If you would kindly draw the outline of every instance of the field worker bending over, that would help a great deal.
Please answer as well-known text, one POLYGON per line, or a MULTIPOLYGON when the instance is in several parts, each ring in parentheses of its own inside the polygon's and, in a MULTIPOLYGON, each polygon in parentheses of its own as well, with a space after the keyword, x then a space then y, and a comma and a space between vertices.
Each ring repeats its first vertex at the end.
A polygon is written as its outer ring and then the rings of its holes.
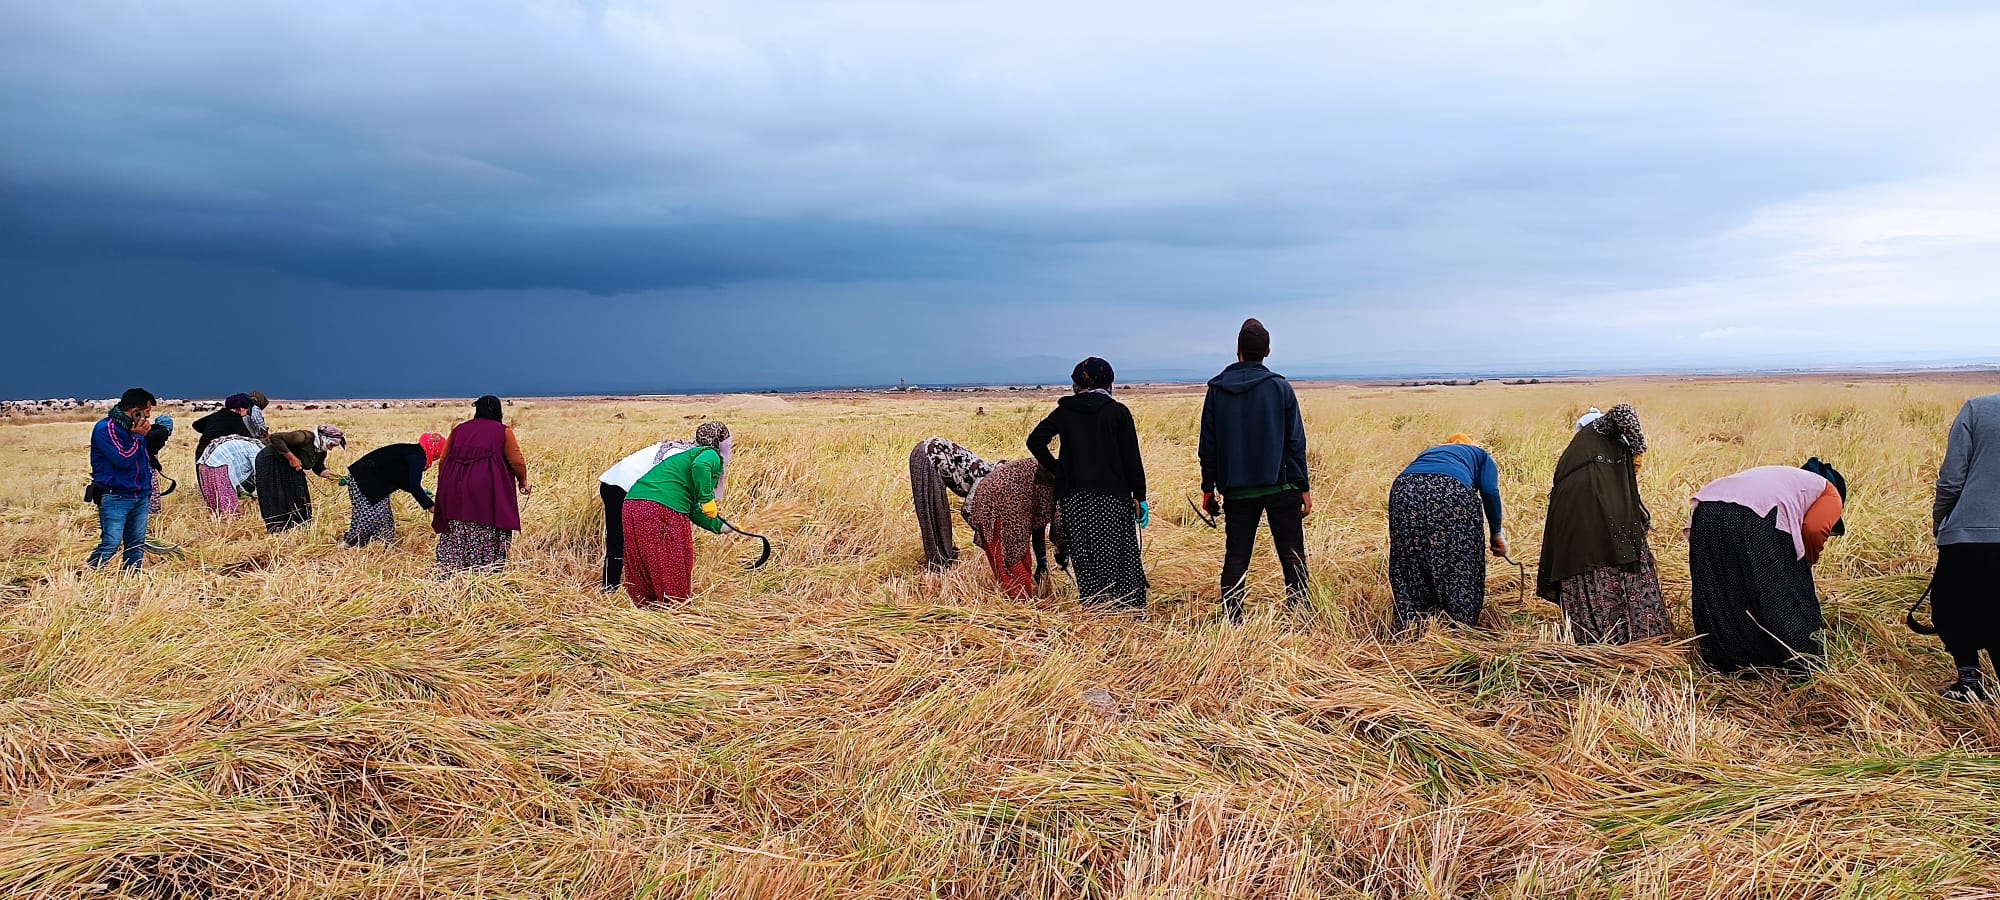
POLYGON ((1619 404, 1578 429, 1557 465, 1551 490, 1538 572, 1537 595, 1561 607, 1576 643, 1623 643, 1666 635, 1670 629, 1653 555, 1646 537, 1652 522, 1639 491, 1637 476, 1647 445, 1636 413, 1629 404, 1619 404))
POLYGON ((192 425, 198 436, 195 452, 197 464, 211 443, 222 438, 231 436, 252 437, 247 415, 253 409, 253 401, 245 394, 238 393, 226 398, 222 407, 194 421, 192 425))
POLYGON ((1198 447, 1205 507, 1210 515, 1225 514, 1226 550, 1219 584, 1225 611, 1231 623, 1241 623, 1247 576, 1260 519, 1268 517, 1272 539, 1284 576, 1288 609, 1301 610, 1308 602, 1308 577, 1303 522, 1313 511, 1304 426, 1295 393, 1285 378, 1263 365, 1270 351, 1270 332, 1255 318, 1244 321, 1237 339, 1237 361, 1209 381, 1202 411, 1198 447))
POLYGON ((993 472, 997 464, 988 462, 957 443, 941 438, 933 437, 918 443, 910 452, 909 465, 913 504, 924 549, 927 569, 934 572, 946 571, 958 561, 959 553, 953 533, 952 518, 947 491, 962 499, 969 496, 980 479, 993 472))
POLYGON ((263 412, 269 405, 269 398, 262 391, 250 391, 245 396, 252 402, 245 415, 245 423, 250 436, 262 440, 269 439, 270 429, 263 412))
POLYGON ((92 430, 90 450, 92 482, 86 497, 99 505, 100 542, 88 557, 91 568, 104 568, 121 549, 123 570, 136 572, 142 569, 155 475, 150 464, 146 438, 153 426, 149 418, 156 398, 143 388, 130 388, 92 430))
POLYGON ((1047 539, 1052 525, 1057 529, 1057 556, 1059 565, 1065 558, 1054 496, 1054 479, 1035 459, 1023 459, 1003 464, 978 482, 964 506, 964 514, 974 533, 975 544, 984 550, 995 577, 1004 593, 1010 598, 1025 599, 1032 596, 1036 586, 1047 569, 1047 539))
POLYGON ((443 455, 446 440, 442 434, 427 433, 420 436, 417 442, 386 445, 363 455, 349 466, 346 482, 351 506, 350 528, 341 541, 342 547, 360 547, 379 540, 386 544, 394 543, 396 536, 395 520, 389 499, 397 490, 409 493, 423 510, 430 510, 435 503, 423 485, 424 472, 443 455))
POLYGON ((333 448, 346 446, 344 435, 339 428, 327 423, 312 431, 299 430, 270 433, 267 444, 256 460, 256 490, 261 514, 268 532, 277 533, 308 523, 314 516, 313 500, 305 477, 306 469, 327 479, 338 479, 338 475, 326 471, 327 458, 333 448))
POLYGON ((687 599, 692 595, 691 581, 694 553, 692 529, 695 524, 712 533, 723 534, 731 530, 720 520, 717 495, 726 467, 724 449, 732 442, 728 425, 714 421, 702 423, 696 430, 694 446, 681 452, 670 452, 634 483, 623 499, 624 584, 635 605, 644 608, 687 599))
POLYGON ((1054 473, 1054 499, 1061 512, 1069 559, 1084 604, 1144 614, 1148 589, 1137 532, 1148 524, 1147 486, 1134 420, 1129 409, 1110 396, 1115 374, 1109 362, 1093 356, 1078 364, 1072 374, 1073 395, 1061 398, 1056 407, 1029 435, 1026 446, 1042 468, 1054 473), (1050 442, 1060 439, 1060 458, 1050 452, 1050 442))
POLYGON ((254 492, 256 461, 267 445, 261 440, 240 434, 229 434, 208 441, 196 461, 197 483, 206 506, 213 516, 225 519, 235 519, 241 514, 240 497, 254 492))
MULTIPOLYGON (((618 590, 622 586, 625 555, 625 541, 623 525, 623 503, 635 483, 668 457, 694 448, 698 445, 688 441, 666 440, 631 453, 600 476, 600 497, 603 504, 605 545, 602 586, 606 594, 618 590)), ((718 449, 727 470, 732 440, 725 438, 718 449)), ((720 496, 719 482, 716 495, 720 496)))
POLYGON ((1800 468, 1766 465, 1713 481, 1696 493, 1688 529, 1693 621, 1702 658, 1717 671, 1728 673, 1757 668, 1778 668, 1801 673, 1823 652, 1818 633, 1825 629, 1812 571, 1829 537, 1844 534, 1843 509, 1846 486, 1841 474, 1815 457, 1800 468))
POLYGON ((165 447, 176 426, 171 416, 161 415, 156 417, 145 437, 147 444, 149 464, 154 473, 152 493, 149 503, 149 512, 155 516, 161 512, 162 498, 177 485, 176 480, 164 475, 161 460, 165 447))
POLYGON ((513 536, 521 527, 518 497, 532 494, 527 465, 514 430, 503 423, 502 401, 488 394, 475 400, 473 417, 455 427, 445 443, 439 465, 438 490, 432 510, 432 528, 437 533, 436 564, 441 577, 467 571, 499 572, 505 570, 513 536))
POLYGON ((2000 393, 1967 401, 1953 424, 1935 488, 1934 529, 1939 551, 1932 598, 1935 626, 1957 668, 1957 679, 1943 691, 1945 697, 1965 702, 1993 699, 1993 693, 1984 683, 1978 653, 1983 649, 1994 664, 2000 667, 2000 393))
POLYGON ((1423 451, 1394 481, 1389 495, 1390 565, 1394 629, 1399 632, 1418 630, 1441 614, 1464 626, 1476 626, 1483 609, 1486 571, 1483 549, 1499 557, 1507 554, 1497 466, 1491 455, 1463 434, 1455 434, 1444 444, 1423 451))

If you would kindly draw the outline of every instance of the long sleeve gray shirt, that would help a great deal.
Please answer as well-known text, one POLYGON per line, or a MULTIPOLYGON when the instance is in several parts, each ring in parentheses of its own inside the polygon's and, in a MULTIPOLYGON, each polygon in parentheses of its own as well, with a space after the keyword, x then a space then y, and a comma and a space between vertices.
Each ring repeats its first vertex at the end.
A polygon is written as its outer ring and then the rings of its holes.
POLYGON ((2000 543, 2000 393, 1972 399, 1965 404, 1950 430, 1946 452, 1937 481, 1933 514, 1937 544, 2000 543))

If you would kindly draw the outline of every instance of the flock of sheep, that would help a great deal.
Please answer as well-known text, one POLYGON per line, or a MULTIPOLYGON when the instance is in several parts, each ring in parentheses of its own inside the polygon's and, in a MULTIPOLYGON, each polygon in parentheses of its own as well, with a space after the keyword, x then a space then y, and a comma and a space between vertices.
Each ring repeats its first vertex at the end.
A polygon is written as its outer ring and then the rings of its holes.
MULTIPOLYGON (((52 398, 39 400, 0 400, 0 418, 11 418, 105 410, 115 403, 115 399, 92 400, 72 398, 52 398)), ((463 406, 465 401, 406 400, 402 401, 357 401, 294 403, 272 402, 270 409, 274 411, 433 408, 441 406, 463 406)), ((205 400, 171 399, 162 398, 158 403, 160 410, 178 413, 207 411, 219 408, 223 402, 219 399, 205 400)))

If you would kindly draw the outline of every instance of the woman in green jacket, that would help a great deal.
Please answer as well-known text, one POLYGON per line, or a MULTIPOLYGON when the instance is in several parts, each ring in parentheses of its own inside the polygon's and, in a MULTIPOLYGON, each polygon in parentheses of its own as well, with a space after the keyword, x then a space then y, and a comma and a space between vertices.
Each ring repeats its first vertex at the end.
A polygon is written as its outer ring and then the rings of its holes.
POLYGON ((727 426, 719 422, 705 422, 696 430, 694 449, 668 456, 637 481, 627 493, 621 511, 625 545, 624 585, 636 605, 643 608, 687 599, 692 595, 691 579, 694 556, 692 530, 695 525, 717 535, 729 531, 718 515, 716 489, 724 473, 731 436, 727 426))

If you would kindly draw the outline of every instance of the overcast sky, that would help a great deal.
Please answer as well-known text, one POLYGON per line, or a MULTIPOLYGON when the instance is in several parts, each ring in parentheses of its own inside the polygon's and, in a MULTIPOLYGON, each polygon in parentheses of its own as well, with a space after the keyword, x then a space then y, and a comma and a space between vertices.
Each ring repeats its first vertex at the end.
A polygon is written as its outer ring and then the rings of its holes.
POLYGON ((0 3, 0 294, 6 306, 0 396, 107 395, 134 383, 177 395, 363 396, 662 391, 918 381, 1062 380, 1078 357, 1102 354, 1129 375, 1206 375, 1230 360, 1236 323, 1255 314, 1274 330, 1273 368, 1296 375, 1811 364, 2000 358, 2000 4, 1985 2, 1166 3, 667 3, 614 0, 343 0, 337 3, 69 0, 0 3))

